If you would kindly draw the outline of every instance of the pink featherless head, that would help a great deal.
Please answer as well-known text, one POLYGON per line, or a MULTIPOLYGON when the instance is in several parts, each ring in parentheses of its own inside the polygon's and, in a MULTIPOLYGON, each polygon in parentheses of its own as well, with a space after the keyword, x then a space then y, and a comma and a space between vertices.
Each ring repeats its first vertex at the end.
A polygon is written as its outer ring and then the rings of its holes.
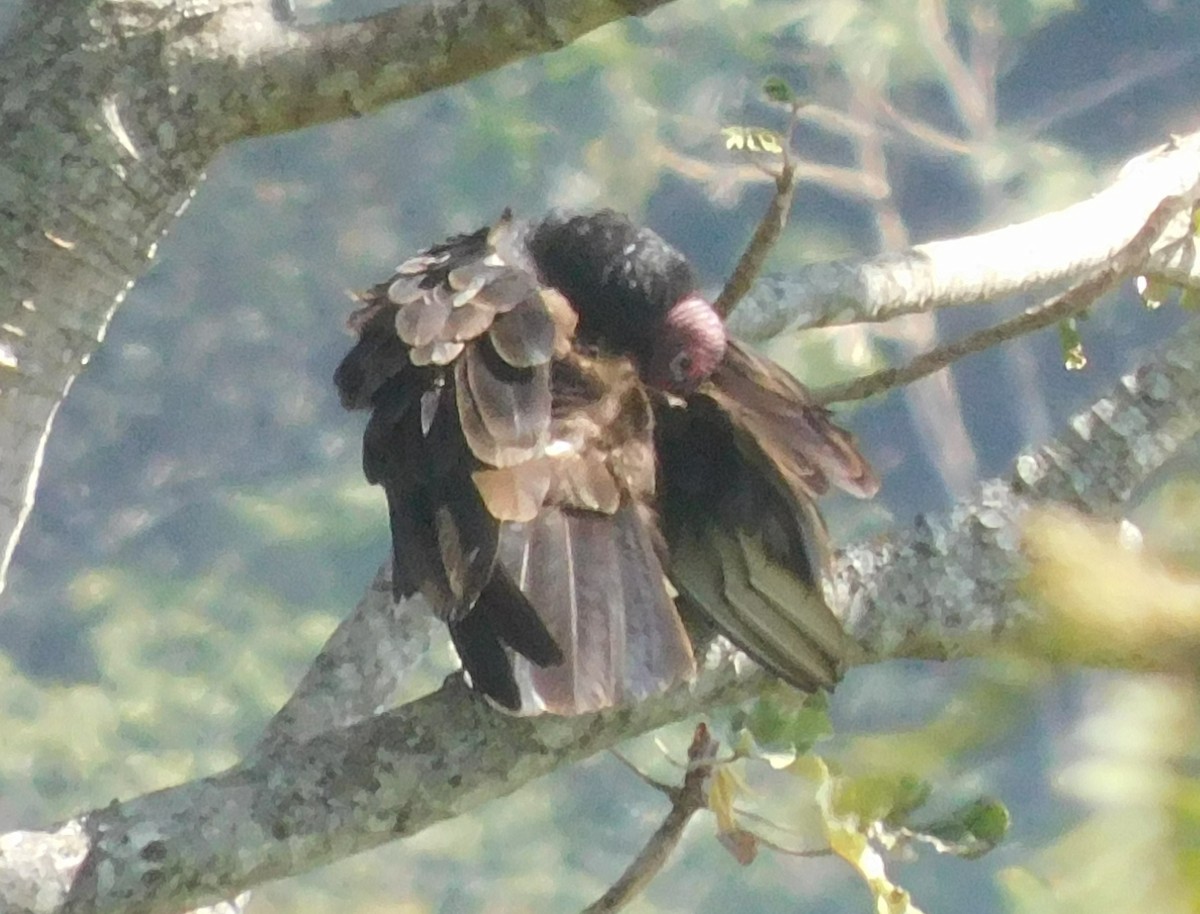
POLYGON ((646 371, 646 380, 654 386, 672 393, 683 395, 691 393, 712 374, 724 358, 727 342, 727 336, 723 320, 708 301, 696 295, 691 295, 676 303, 665 315, 656 335, 646 371))

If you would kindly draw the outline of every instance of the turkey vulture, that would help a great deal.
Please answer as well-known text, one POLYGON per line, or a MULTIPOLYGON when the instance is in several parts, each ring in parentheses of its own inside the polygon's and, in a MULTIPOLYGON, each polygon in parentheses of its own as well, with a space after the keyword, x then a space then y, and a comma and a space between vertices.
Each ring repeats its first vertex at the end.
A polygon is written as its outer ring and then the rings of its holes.
POLYGON ((835 684, 848 653, 848 638, 818 592, 825 534, 813 501, 831 483, 865 498, 878 484, 852 440, 787 372, 730 339, 685 258, 658 235, 609 210, 583 215, 553 214, 536 223, 516 221, 506 212, 498 224, 436 244, 399 266, 392 277, 366 292, 349 322, 360 338, 334 374, 344 407, 371 410, 362 445, 365 476, 386 493, 393 541, 393 589, 397 600, 420 592, 447 626, 472 687, 513 712, 575 714, 640 699, 693 676, 696 662, 678 610, 697 611, 768 669, 806 691, 835 684))

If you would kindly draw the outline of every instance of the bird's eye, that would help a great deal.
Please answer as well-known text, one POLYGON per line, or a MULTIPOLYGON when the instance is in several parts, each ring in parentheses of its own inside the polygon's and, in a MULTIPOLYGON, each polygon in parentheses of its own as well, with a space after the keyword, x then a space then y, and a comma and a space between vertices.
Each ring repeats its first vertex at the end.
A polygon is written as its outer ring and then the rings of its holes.
POLYGON ((691 370, 693 365, 693 359, 690 353, 683 351, 676 354, 671 360, 669 364, 669 369, 673 380, 678 383, 689 379, 691 370))

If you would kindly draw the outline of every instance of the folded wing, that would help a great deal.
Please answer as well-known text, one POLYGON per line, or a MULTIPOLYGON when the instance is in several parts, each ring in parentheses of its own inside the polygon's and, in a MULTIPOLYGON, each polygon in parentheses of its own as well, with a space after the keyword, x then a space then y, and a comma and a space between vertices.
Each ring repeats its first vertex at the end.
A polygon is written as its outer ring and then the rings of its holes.
POLYGON ((813 404, 806 390, 779 366, 731 343, 723 364, 683 408, 663 400, 656 411, 663 527, 670 547, 670 574, 681 595, 737 644, 774 673, 805 690, 834 685, 853 646, 821 595, 820 574, 827 560, 827 536, 813 499, 833 484, 864 497, 874 494, 878 483, 848 434, 831 423, 828 413, 813 404))

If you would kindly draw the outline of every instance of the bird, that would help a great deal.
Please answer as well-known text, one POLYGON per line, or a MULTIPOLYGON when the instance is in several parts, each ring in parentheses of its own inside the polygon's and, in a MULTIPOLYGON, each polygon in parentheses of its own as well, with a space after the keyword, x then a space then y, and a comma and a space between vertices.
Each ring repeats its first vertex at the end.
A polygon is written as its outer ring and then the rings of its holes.
POLYGON ((434 244, 402 263, 389 278, 362 293, 347 325, 358 338, 334 374, 342 406, 371 411, 363 435, 363 473, 385 493, 392 538, 392 588, 397 601, 419 594, 446 624, 470 686, 509 713, 575 715, 638 702, 695 676, 696 659, 687 624, 717 630, 771 672, 806 692, 833 687, 854 647, 820 592, 829 543, 815 500, 833 485, 864 498, 880 484, 852 438, 789 372, 731 337, 685 256, 652 230, 611 209, 580 213, 554 211, 539 220, 519 220, 508 210, 493 224, 434 244))

